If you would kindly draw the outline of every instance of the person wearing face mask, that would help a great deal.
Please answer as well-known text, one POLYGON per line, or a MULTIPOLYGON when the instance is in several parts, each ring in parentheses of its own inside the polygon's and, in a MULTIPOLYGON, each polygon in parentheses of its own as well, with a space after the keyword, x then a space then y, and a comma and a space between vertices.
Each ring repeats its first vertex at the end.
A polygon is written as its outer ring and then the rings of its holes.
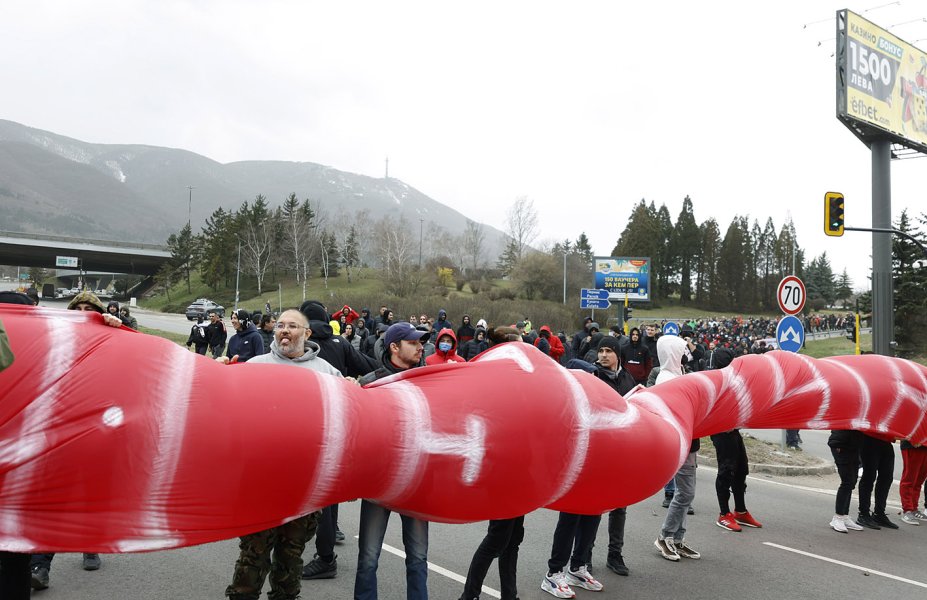
POLYGON ((425 358, 425 365, 432 365, 453 362, 466 362, 463 358, 457 355, 457 339, 452 329, 446 328, 438 333, 435 353, 425 358))

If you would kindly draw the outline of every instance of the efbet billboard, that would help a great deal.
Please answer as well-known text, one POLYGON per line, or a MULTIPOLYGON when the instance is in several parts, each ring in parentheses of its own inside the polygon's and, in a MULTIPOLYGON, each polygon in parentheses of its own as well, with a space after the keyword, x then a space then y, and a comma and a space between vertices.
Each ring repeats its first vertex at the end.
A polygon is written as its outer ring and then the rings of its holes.
POLYGON ((630 301, 650 301, 650 280, 651 262, 650 258, 636 257, 593 257, 594 288, 608 290, 610 298, 623 300, 626 294, 630 301))
POLYGON ((852 12, 843 10, 837 12, 837 117, 865 142, 884 137, 920 152, 927 152, 927 54, 852 12))

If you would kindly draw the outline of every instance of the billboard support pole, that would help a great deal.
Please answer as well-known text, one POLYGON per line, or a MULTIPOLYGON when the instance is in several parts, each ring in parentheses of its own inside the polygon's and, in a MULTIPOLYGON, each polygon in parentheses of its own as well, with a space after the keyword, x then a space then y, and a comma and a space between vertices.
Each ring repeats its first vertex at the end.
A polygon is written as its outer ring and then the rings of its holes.
MULTIPOLYGON (((872 235, 872 329, 873 353, 885 356, 892 356, 891 341, 893 337, 893 293, 891 244, 892 234, 875 232, 872 235)), ((871 142, 872 164, 872 224, 874 229, 891 229, 891 185, 890 176, 891 142, 885 138, 871 142)))

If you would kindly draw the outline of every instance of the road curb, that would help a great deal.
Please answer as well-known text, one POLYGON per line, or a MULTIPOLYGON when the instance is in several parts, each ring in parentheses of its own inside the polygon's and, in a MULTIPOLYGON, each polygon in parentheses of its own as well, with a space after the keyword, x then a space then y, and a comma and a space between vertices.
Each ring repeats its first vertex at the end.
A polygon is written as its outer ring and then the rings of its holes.
MULTIPOLYGON (((749 468, 751 473, 765 473, 782 476, 830 475, 836 472, 834 465, 830 464, 799 466, 753 463, 749 462, 749 468)), ((698 455, 699 462, 709 466, 717 468, 717 462, 715 458, 701 455, 698 455)))

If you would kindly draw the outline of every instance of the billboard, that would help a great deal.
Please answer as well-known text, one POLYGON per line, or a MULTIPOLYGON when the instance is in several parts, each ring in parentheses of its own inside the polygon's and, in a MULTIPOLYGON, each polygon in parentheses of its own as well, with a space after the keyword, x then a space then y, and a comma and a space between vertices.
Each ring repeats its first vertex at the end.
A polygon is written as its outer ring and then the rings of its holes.
POLYGON ((895 142, 921 152, 927 152, 927 54, 847 9, 837 12, 837 116, 862 140, 868 144, 872 139, 889 137, 895 142))
POLYGON ((650 281, 651 261, 649 257, 593 257, 594 288, 608 290, 610 298, 623 300, 627 294, 629 301, 650 301, 650 281))

